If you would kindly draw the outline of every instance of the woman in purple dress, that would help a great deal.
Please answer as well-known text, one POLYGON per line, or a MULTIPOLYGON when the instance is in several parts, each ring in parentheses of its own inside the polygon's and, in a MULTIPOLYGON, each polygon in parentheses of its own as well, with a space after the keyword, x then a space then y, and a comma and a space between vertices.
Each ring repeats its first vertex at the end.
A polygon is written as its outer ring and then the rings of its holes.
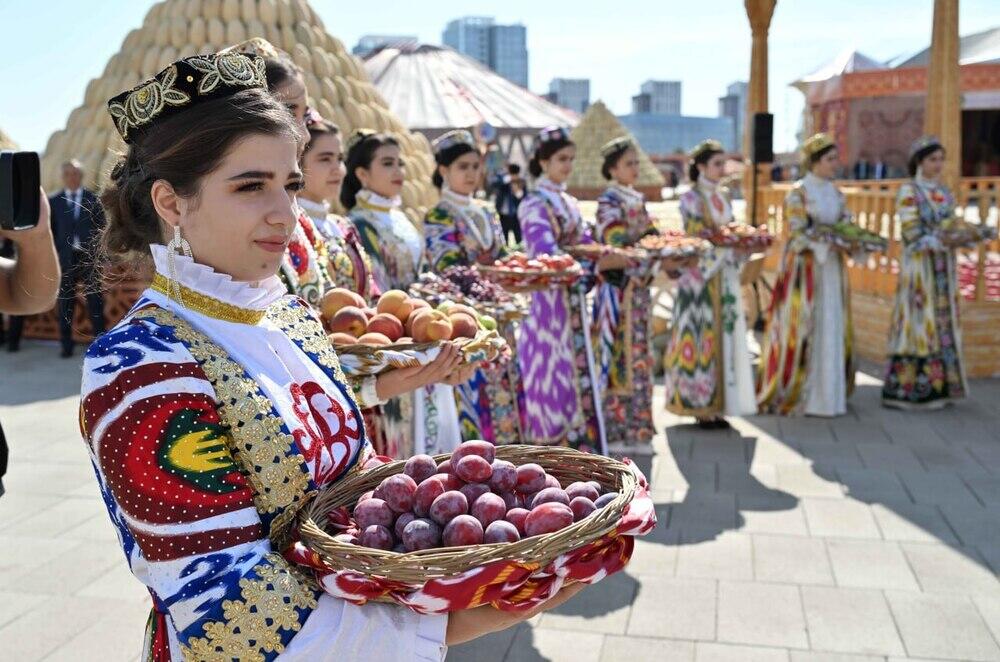
MULTIPOLYGON (((575 285, 555 287, 533 293, 529 315, 524 320, 518 345, 520 366, 525 393, 526 435, 530 444, 565 445, 584 451, 606 453, 607 447, 598 392, 594 354, 588 331, 591 325, 585 294, 593 282, 593 278, 584 278, 575 285)), ((593 242, 591 231, 582 218, 575 198, 566 192, 566 181, 572 172, 575 148, 566 129, 554 127, 540 131, 529 166, 530 173, 536 179, 534 188, 519 205, 518 212, 527 254, 532 257, 562 253, 567 246, 593 242)))

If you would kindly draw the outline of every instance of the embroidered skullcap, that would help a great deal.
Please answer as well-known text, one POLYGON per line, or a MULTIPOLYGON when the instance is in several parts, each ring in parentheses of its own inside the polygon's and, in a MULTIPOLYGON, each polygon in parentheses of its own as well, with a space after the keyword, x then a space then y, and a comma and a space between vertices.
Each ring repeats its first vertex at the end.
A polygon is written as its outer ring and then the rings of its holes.
POLYGON ((463 144, 475 148, 476 144, 472 135, 468 130, 458 129, 447 132, 435 139, 432 143, 432 150, 435 156, 457 145, 463 144))
POLYGON ((688 155, 691 160, 695 160, 708 153, 724 153, 725 151, 723 146, 719 141, 712 139, 706 139, 699 143, 690 151, 688 155))
POLYGON ((600 153, 603 158, 607 158, 615 154, 618 154, 624 152, 629 149, 634 147, 634 144, 630 137, 626 136, 622 136, 613 139, 605 143, 600 149, 600 153))
POLYGON ((925 150, 936 151, 936 149, 943 149, 941 142, 936 136, 930 135, 926 135, 920 137, 912 143, 909 152, 909 158, 912 159, 925 150))

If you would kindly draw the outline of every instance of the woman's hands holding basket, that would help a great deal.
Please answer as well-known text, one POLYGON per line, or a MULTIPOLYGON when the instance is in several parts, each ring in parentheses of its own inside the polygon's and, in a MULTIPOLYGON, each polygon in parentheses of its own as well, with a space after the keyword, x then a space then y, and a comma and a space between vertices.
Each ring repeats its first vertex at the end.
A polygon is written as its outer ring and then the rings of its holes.
POLYGON ((540 613, 556 608, 573 597, 588 585, 581 583, 576 583, 564 587, 552 598, 525 612, 509 612, 486 606, 453 612, 449 616, 446 638, 446 644, 451 646, 460 644, 494 632, 499 632, 531 618, 540 613))

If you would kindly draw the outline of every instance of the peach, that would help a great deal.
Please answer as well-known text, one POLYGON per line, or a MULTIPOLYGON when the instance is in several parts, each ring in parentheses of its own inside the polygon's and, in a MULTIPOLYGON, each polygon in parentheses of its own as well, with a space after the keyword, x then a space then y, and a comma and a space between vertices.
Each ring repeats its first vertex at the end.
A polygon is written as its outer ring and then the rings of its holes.
POLYGON ((434 318, 433 315, 435 311, 428 309, 426 310, 420 310, 411 315, 404 326, 404 332, 411 337, 417 342, 424 342, 424 332, 427 324, 434 318))
POLYGON ((449 319, 452 325, 452 330, 451 339, 462 338, 474 338, 478 330, 478 325, 475 319, 467 314, 461 312, 457 313, 449 311, 449 319))
POLYGON ((453 303, 444 312, 450 316, 460 313, 468 314, 475 321, 478 317, 478 313, 468 305, 453 303))
POLYGON ((436 318, 427 323, 425 330, 426 339, 429 341, 446 340, 451 338, 453 330, 451 320, 442 314, 441 317, 436 318))
POLYGON ((411 298, 407 300, 412 305, 412 310, 411 315, 418 310, 427 309, 433 308, 430 304, 422 299, 411 298))
POLYGON ((357 344, 357 338, 347 333, 341 332, 329 334, 329 340, 335 345, 350 345, 357 344))
POLYGON ((347 333, 356 337, 362 335, 365 331, 367 324, 367 320, 362 309, 356 306, 350 305, 343 307, 335 313, 329 322, 330 332, 335 333, 340 332, 347 333))
POLYGON ((368 322, 367 329, 367 333, 380 333, 386 336, 392 341, 398 340, 403 334, 403 324, 394 315, 387 313, 378 313, 368 322))
POLYGON ((413 306, 409 302, 410 297, 403 290, 388 290, 380 296, 377 305, 377 309, 378 313, 385 313, 394 315, 401 323, 405 322, 413 310, 413 306))
POLYGON ((319 304, 322 318, 331 319, 338 311, 347 306, 352 306, 360 308, 365 307, 366 303, 360 295, 345 288, 335 288, 326 292, 321 299, 319 304))
POLYGON ((398 344, 413 344, 413 341, 414 342, 412 338, 408 336, 402 336, 395 342, 398 344))
POLYGON ((358 338, 358 344, 376 345, 383 346, 392 344, 392 342, 388 337, 381 333, 373 332, 369 332, 362 335, 358 338))
POLYGON ((368 307, 363 308, 363 312, 367 320, 371 320, 377 313, 377 309, 368 307))

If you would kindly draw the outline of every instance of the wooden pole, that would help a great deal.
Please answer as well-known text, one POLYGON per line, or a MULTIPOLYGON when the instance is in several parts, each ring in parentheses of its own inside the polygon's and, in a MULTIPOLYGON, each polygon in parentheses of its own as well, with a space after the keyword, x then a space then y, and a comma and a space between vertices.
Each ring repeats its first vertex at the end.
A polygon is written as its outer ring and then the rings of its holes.
MULTIPOLYGON (((768 36, 769 28, 777 0, 745 0, 745 7, 752 33, 751 65, 745 116, 742 148, 745 160, 750 160, 752 153, 752 125, 754 113, 768 112, 768 36)), ((770 184, 770 167, 753 165, 745 171, 743 182, 745 197, 749 205, 753 205, 747 212, 747 219, 751 218, 756 208, 758 224, 764 215, 759 208, 758 188, 770 184), (753 177, 756 168, 758 177, 753 177)))
POLYGON ((948 153, 941 179, 953 190, 958 189, 961 171, 961 100, 959 54, 959 0, 935 0, 933 16, 932 40, 928 69, 928 88, 926 100, 924 130, 926 134, 937 135, 948 153))

